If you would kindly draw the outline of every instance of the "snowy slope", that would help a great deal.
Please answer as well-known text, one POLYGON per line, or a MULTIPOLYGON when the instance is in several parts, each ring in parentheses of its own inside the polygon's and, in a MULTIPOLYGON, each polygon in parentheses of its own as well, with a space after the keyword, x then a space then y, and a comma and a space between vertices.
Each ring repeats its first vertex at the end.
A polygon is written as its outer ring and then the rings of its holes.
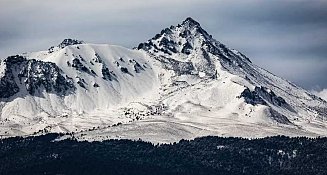
MULTIPOLYGON (((55 63, 67 77, 73 81, 75 88, 68 94, 62 94, 50 92, 46 92, 43 87, 44 83, 39 87, 35 87, 36 91, 32 94, 26 91, 27 88, 24 87, 25 81, 21 80, 15 80, 20 88, 19 92, 8 98, 1 100, 1 123, 5 129, 1 131, 8 135, 27 134, 37 132, 44 129, 54 131, 68 132, 84 129, 94 128, 103 123, 109 124, 132 120, 132 117, 120 119, 119 118, 123 110, 116 112, 116 110, 127 107, 129 103, 136 101, 142 101, 144 97, 156 98, 156 94, 158 87, 155 75, 150 64, 144 53, 117 46, 105 45, 83 44, 69 45, 63 48, 54 48, 55 51, 44 51, 32 53, 24 55, 28 60, 36 59, 45 63, 55 63)), ((28 74, 28 76, 41 77, 47 77, 47 75, 34 75, 28 74)), ((4 60, 1 65, 5 64, 4 60)))
POLYGON ((252 137, 258 137, 281 134, 294 136, 303 135, 310 136, 327 135, 327 102, 313 95, 301 88, 255 65, 243 54, 226 46, 214 39, 193 18, 188 18, 180 24, 165 29, 151 39, 132 50, 117 46, 107 45, 88 44, 77 40, 67 39, 57 46, 45 51, 30 53, 23 55, 28 60, 19 62, 19 66, 24 68, 25 64, 39 64, 46 65, 51 62, 57 76, 47 76, 41 71, 29 71, 32 73, 19 73, 14 66, 8 66, 4 60, 1 64, 1 75, 0 90, 16 85, 11 81, 7 80, 10 75, 9 67, 20 91, 9 97, 3 96, 1 103, 1 135, 7 136, 49 132, 74 132, 79 139, 96 140, 111 138, 122 138, 141 139, 158 142, 170 142, 185 138, 193 138, 198 136, 213 135, 252 137), (60 82, 64 82, 65 86, 57 81, 55 77, 63 77, 60 82), (33 93, 29 92, 32 86, 33 93))

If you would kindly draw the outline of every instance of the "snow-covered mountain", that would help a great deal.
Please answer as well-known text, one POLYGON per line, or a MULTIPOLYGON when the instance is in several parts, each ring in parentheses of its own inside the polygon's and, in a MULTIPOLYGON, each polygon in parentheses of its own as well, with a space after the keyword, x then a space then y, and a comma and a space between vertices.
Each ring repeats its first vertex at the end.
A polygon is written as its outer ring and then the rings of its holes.
POLYGON ((74 132, 79 139, 96 140, 111 138, 120 138, 141 139, 160 142, 169 142, 206 135, 213 135, 255 137, 281 134, 294 136, 301 135, 312 136, 327 135, 327 102, 311 94, 305 90, 255 65, 243 54, 222 44, 216 40, 203 29, 193 18, 188 18, 180 24, 165 29, 151 39, 132 50, 118 46, 102 44, 89 44, 79 40, 66 39, 56 47, 51 47, 46 51, 28 53, 9 57, 1 61, 0 70, 0 108, 1 112, 0 127, 0 135, 7 136, 37 134, 47 132, 74 132))

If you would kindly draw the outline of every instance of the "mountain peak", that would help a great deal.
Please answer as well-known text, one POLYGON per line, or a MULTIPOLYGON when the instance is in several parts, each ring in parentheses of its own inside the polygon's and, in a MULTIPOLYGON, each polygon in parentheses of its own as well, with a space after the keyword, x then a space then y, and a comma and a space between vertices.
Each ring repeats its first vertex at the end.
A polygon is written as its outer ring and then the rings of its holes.
MULTIPOLYGON (((239 71, 239 68, 251 62, 248 58, 239 52, 228 47, 216 40, 203 29, 198 22, 190 17, 188 17, 181 23, 176 26, 172 26, 164 29, 161 32, 151 39, 144 43, 139 44, 138 48, 158 57, 166 58, 171 61, 172 60, 185 64, 185 60, 189 65, 183 65, 182 67, 187 67, 187 70, 181 71, 184 73, 195 74, 200 72, 205 73, 207 77, 216 78, 215 62, 218 61, 226 67, 230 72, 239 71)), ((176 67, 173 70, 179 74, 182 72, 176 67)))
POLYGON ((195 137, 201 134, 225 134, 229 136, 240 136, 253 137, 277 134, 286 134, 295 135, 299 133, 311 136, 326 135, 327 125, 326 121, 327 113, 327 103, 291 83, 268 72, 250 62, 248 58, 239 52, 229 48, 212 37, 193 18, 188 18, 177 25, 166 28, 149 40, 139 45, 138 49, 143 51, 132 50, 117 46, 98 44, 87 44, 79 45, 85 42, 74 39, 66 39, 57 46, 50 48, 48 52, 44 51, 27 53, 22 56, 14 56, 0 62, 0 136, 9 136, 40 134, 50 132, 78 132, 79 138, 101 139, 116 138, 142 138, 169 141, 176 139, 195 137))
POLYGON ((190 17, 188 17, 178 25, 163 29, 159 34, 157 34, 151 39, 144 43, 139 44, 138 49, 141 49, 157 55, 159 54, 170 55, 179 54, 186 55, 191 55, 192 52, 201 50, 206 49, 212 51, 216 51, 220 49, 223 49, 227 51, 224 46, 210 35, 202 28, 199 22, 190 17), (224 48, 220 48, 221 45, 224 48))
POLYGON ((59 50, 65 48, 67 46, 72 45, 85 44, 85 42, 80 40, 68 38, 64 39, 56 48, 55 46, 51 46, 48 50, 49 53, 51 53, 57 50, 59 50))
POLYGON ((190 17, 187 17, 182 23, 183 26, 188 26, 192 27, 196 26, 200 26, 200 22, 199 24, 197 21, 190 17))
POLYGON ((72 45, 83 44, 84 42, 85 41, 81 41, 76 39, 67 38, 63 40, 58 46, 59 48, 63 48, 67 46, 72 45))

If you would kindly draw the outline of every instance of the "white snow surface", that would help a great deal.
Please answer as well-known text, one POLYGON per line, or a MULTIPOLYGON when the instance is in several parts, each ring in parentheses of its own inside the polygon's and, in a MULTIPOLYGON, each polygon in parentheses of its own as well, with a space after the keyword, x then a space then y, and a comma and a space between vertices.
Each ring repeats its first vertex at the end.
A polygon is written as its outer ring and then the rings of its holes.
MULTIPOLYGON (((210 54, 210 65, 216 70, 217 78, 210 78, 205 67, 208 63, 202 57, 201 42, 206 39, 201 36, 194 35, 193 50, 190 55, 179 53, 168 55, 159 52, 127 49, 119 46, 103 44, 86 44, 70 45, 63 48, 55 48, 53 52, 43 51, 24 54, 28 59, 35 59, 55 63, 65 74, 73 79, 76 87, 74 93, 64 96, 43 92, 36 96, 28 95, 23 97, 20 92, 7 99, 0 99, 0 135, 3 137, 36 135, 51 132, 74 133, 64 136, 63 138, 74 136, 80 140, 87 140, 92 141, 110 139, 140 139, 153 142, 175 142, 181 139, 190 139, 201 136, 214 135, 220 136, 261 137, 275 135, 304 136, 327 136, 327 127, 326 114, 327 104, 324 100, 317 98, 305 90, 290 83, 249 62, 245 61, 250 66, 252 77, 247 71, 240 68, 233 72, 225 68, 219 56, 210 54), (259 104, 255 105, 249 104, 240 95, 247 88, 252 90, 257 86, 265 87, 270 91, 281 97, 291 106, 292 111, 272 104, 265 105, 259 104), (161 58, 165 57, 184 62, 190 62, 196 67, 191 74, 179 74, 163 66, 161 58), (72 63, 73 58, 83 59, 82 64, 97 74, 93 75, 75 69, 66 62, 72 63), (110 81, 103 79, 101 70, 104 65, 116 75, 116 79, 110 81), (289 122, 281 122, 272 117, 271 109, 287 118, 289 122), (134 69, 135 61, 144 69, 137 73, 134 69), (84 80, 85 88, 79 86, 76 82, 84 80), (128 73, 121 72, 121 67, 128 68, 128 73), (95 83, 100 87, 94 87, 95 83), (101 61, 96 62, 99 57, 101 61)), ((177 36, 182 29, 174 28, 171 40, 184 41, 177 36)), ((229 49, 236 55, 245 60, 243 56, 237 51, 229 49)), ((0 71, 4 71, 0 65, 0 71)))

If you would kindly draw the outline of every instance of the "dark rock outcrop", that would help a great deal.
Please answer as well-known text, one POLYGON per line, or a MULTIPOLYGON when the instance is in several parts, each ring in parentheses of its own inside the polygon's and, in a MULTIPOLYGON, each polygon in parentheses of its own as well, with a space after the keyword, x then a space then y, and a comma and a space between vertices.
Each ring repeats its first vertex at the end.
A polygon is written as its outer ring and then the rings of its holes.
POLYGON ((63 48, 67 46, 72 45, 82 44, 85 42, 81 41, 74 39, 67 38, 69 39, 64 39, 58 46, 59 48, 63 48))
POLYGON ((44 90, 49 93, 55 93, 59 95, 63 95, 75 89, 74 83, 71 78, 64 74, 62 70, 54 63, 49 62, 45 62, 33 59, 28 60, 22 56, 17 55, 15 56, 11 56, 5 59, 2 64, 5 64, 5 69, 4 76, 0 78, 0 98, 7 98, 19 92, 19 85, 23 85, 25 87, 29 94, 33 95, 37 90, 44 90))
POLYGON ((283 107, 291 111, 293 111, 293 110, 287 102, 281 97, 276 95, 272 90, 268 90, 267 88, 263 87, 255 87, 254 91, 250 91, 247 87, 241 94, 240 97, 244 97, 246 103, 254 105, 260 104, 263 105, 268 105, 268 103, 275 106, 282 107, 283 107))
POLYGON ((112 81, 112 77, 113 77, 110 72, 106 65, 104 64, 103 63, 102 69, 101 69, 103 77, 102 78, 106 80, 112 81))
POLYGON ((19 92, 19 88, 15 81, 15 79, 14 75, 12 71, 13 66, 17 63, 20 63, 24 61, 25 60, 24 58, 17 55, 18 56, 11 56, 4 60, 1 64, 5 64, 6 65, 5 70, 3 74, 4 74, 0 79, 0 98, 7 98, 19 92))
POLYGON ((71 66, 77 70, 88 73, 89 74, 91 74, 91 71, 85 66, 84 66, 78 58, 75 58, 71 61, 73 62, 71 66))
POLYGON ((267 105, 267 104, 262 98, 256 91, 249 91, 251 90, 247 88, 241 93, 240 97, 244 97, 246 103, 253 105, 259 105, 257 104, 263 105, 267 105))

